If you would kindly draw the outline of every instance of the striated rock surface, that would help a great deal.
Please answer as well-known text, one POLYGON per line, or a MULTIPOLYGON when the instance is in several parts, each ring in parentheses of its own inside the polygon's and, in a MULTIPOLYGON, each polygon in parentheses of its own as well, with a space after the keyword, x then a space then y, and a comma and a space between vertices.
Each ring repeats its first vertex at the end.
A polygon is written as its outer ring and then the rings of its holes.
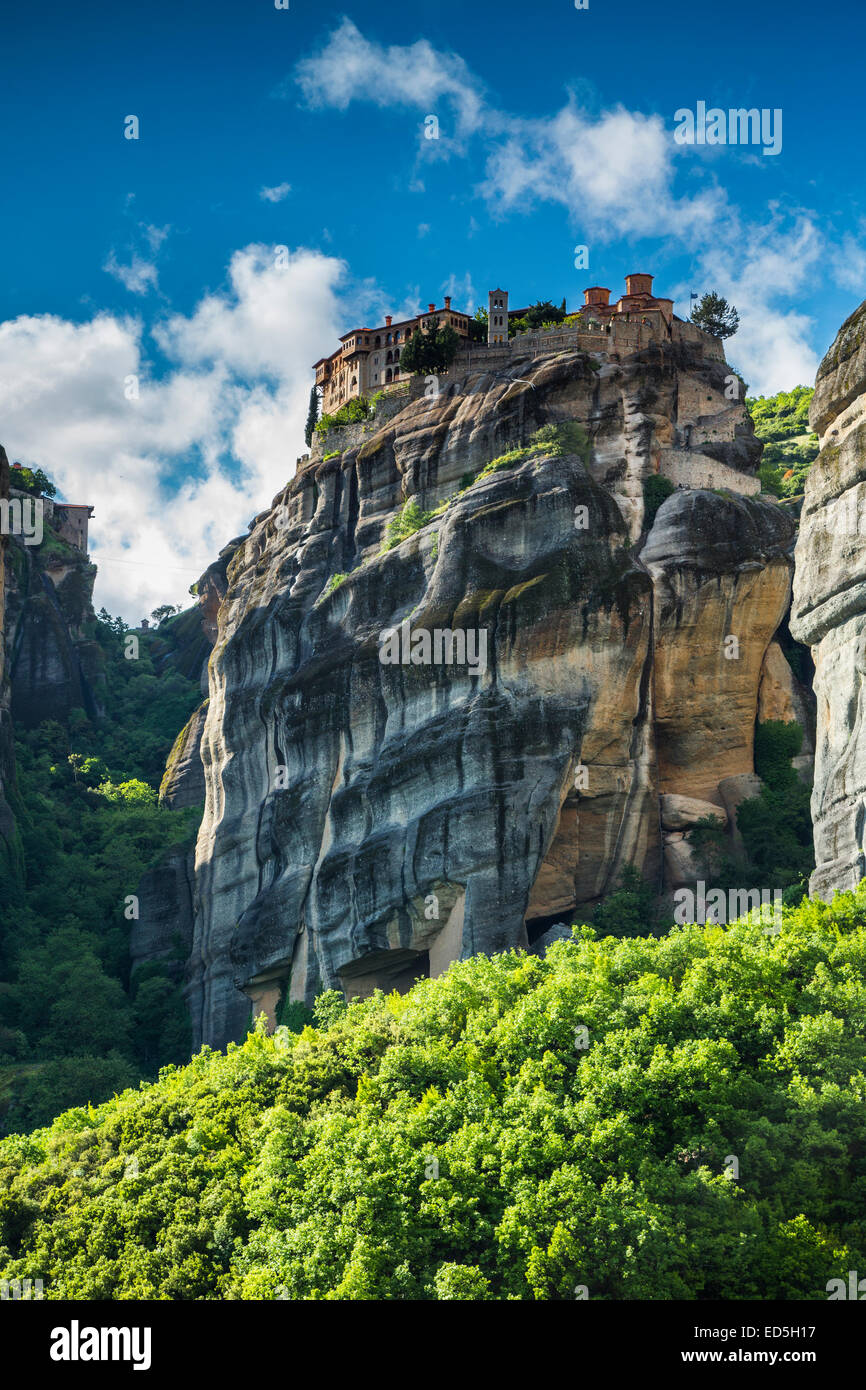
POLYGON ((309 999, 324 985, 363 995, 375 987, 400 988, 464 955, 534 943, 615 886, 626 863, 663 884, 663 853, 660 793, 720 805, 719 780, 752 772, 753 731, 765 653, 788 607, 793 524, 782 508, 756 498, 680 489, 663 504, 646 536, 643 484, 654 473, 753 492, 759 451, 745 408, 724 398, 727 366, 694 339, 615 360, 568 351, 521 360, 450 383, 436 400, 413 399, 380 429, 328 461, 313 457, 232 553, 210 668, 210 696, 201 745, 207 803, 196 849, 194 932, 187 990, 196 1037, 217 1046, 244 1031, 252 1006, 274 1018, 281 995, 309 999), (410 632, 461 631, 487 644, 484 664, 382 664, 381 635, 408 622, 410 632), (542 448, 466 485, 491 459, 527 441, 538 426, 577 421, 563 453, 542 448), (388 526, 408 499, 427 514, 464 486, 456 500, 393 548, 380 554, 388 526))
POLYGON ((654 579, 656 642, 654 669, 656 740, 660 790, 721 804, 717 786, 721 779, 753 771, 753 735, 759 688, 766 649, 787 610, 791 586, 793 523, 785 511, 772 502, 746 497, 721 497, 706 491, 680 491, 662 504, 641 556, 654 579))
POLYGON ((204 771, 201 758, 201 745, 208 705, 207 698, 194 712, 175 741, 168 758, 159 793, 160 803, 171 809, 181 809, 203 803, 205 796, 204 771))
POLYGON ((797 546, 791 629, 797 639, 811 646, 815 667, 814 687, 817 699, 817 721, 812 809, 817 864, 811 882, 812 893, 829 899, 835 890, 851 888, 866 874, 864 839, 866 832, 866 302, 844 324, 819 368, 809 419, 819 436, 821 450, 807 478, 797 546))

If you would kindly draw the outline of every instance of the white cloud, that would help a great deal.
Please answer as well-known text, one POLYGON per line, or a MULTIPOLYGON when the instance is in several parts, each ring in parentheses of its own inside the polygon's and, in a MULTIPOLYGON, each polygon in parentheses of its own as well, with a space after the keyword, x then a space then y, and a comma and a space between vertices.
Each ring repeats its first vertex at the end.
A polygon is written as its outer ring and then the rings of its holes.
MULTIPOLYGON (((340 300, 346 267, 336 259, 300 249, 289 256, 284 270, 274 266, 272 250, 254 245, 233 256, 227 290, 205 297, 190 316, 172 315, 155 334, 174 365, 158 379, 153 374, 142 320, 102 313, 79 325, 50 315, 22 317, 0 325, 0 413, 9 458, 45 468, 68 500, 94 504, 90 551, 99 568, 95 601, 135 622, 163 601, 185 602, 188 586, 289 480, 303 445, 312 358, 335 342, 350 312, 340 300), (127 401, 124 386, 131 375, 139 378, 139 399, 127 401)), ((370 292, 349 287, 346 296, 351 305, 370 292)))
POLYGON ((133 251, 129 265, 119 263, 113 248, 102 268, 119 281, 129 292, 143 296, 158 287, 158 274, 156 265, 133 251))
POLYGON ((452 273, 442 287, 443 294, 451 297, 454 302, 454 308, 464 310, 470 314, 474 313, 476 305, 476 293, 470 274, 468 270, 460 280, 452 273))
MULTIPOLYGON (((801 295, 809 289, 805 272, 822 256, 839 286, 860 291, 866 274, 866 251, 849 235, 838 249, 830 249, 807 213, 784 216, 772 204, 764 219, 749 221, 717 182, 724 167, 722 156, 696 168, 692 151, 673 142, 673 122, 622 107, 590 114, 573 93, 550 117, 531 119, 512 116, 492 106, 481 83, 457 54, 437 52, 427 41, 390 48, 369 40, 346 18, 316 54, 297 65, 294 76, 308 105, 345 110, 356 100, 440 115, 442 102, 455 110, 455 140, 417 141, 416 154, 430 158, 450 156, 474 136, 485 154, 485 177, 473 191, 497 220, 542 202, 559 204, 568 212, 576 240, 593 248, 616 239, 657 238, 667 253, 689 254, 693 261, 693 280, 723 292, 737 304, 742 326, 731 344, 731 356, 759 390, 770 391, 813 378, 818 359, 809 342, 814 325, 802 308, 801 295), (684 192, 676 187, 680 170, 690 179, 684 192), (788 307, 784 300, 797 296, 796 306, 788 307)), ((410 191, 425 190, 414 169, 407 177, 410 191)), ((687 286, 681 313, 689 313, 687 286)), ((470 219, 470 236, 479 225, 470 219)))
POLYGON ((259 197, 263 200, 273 203, 278 203, 284 200, 291 191, 291 184, 284 182, 278 185, 272 186, 263 186, 259 192, 259 197))
POLYGON ((809 344, 813 321, 800 309, 780 309, 778 300, 802 295, 813 280, 815 267, 825 254, 824 241, 813 220, 803 213, 787 219, 776 207, 770 207, 764 224, 743 225, 733 212, 717 229, 717 236, 696 258, 706 286, 712 286, 736 304, 740 317, 740 328, 727 345, 728 357, 745 373, 754 394, 768 394, 798 384, 809 384, 814 380, 819 358, 809 344))
MULTIPOLYGON (((481 83, 457 54, 438 52, 426 39, 410 45, 386 47, 366 39, 351 20, 345 17, 317 54, 299 63, 294 74, 309 107, 330 107, 345 110, 353 100, 367 100, 381 107, 399 105, 437 116, 442 102, 455 112, 455 135, 461 140, 478 129, 489 119, 481 83)), ((285 96, 289 88, 284 84, 280 91, 285 96)))
MULTIPOLYGON (((844 289, 852 291, 859 296, 863 294, 863 288, 866 283, 866 247, 850 232, 844 235, 839 245, 833 249, 830 259, 835 281, 844 289)), ((861 231, 866 230, 861 225, 861 231)))
MULTIPOLYGON (((116 250, 112 248, 103 266, 103 270, 114 277, 131 293, 142 296, 158 289, 158 271, 155 259, 171 230, 170 226, 158 227, 150 224, 138 223, 135 231, 133 244, 128 245, 129 262, 125 264, 118 260, 116 250), (146 243, 148 254, 144 254, 134 243, 146 243)), ((127 208, 131 205, 133 195, 128 195, 127 208)))

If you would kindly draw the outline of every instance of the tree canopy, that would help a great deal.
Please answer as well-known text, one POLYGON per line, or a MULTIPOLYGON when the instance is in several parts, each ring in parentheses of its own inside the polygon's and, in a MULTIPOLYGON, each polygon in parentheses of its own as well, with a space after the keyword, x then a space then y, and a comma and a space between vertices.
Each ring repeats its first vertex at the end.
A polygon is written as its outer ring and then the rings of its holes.
POLYGON ((400 357, 400 369, 415 374, 435 373, 447 370, 456 356, 460 343, 460 338, 451 325, 441 325, 438 319, 433 321, 430 328, 425 331, 417 328, 402 350, 400 357))
POLYGON ((703 295, 691 313, 691 321, 704 331, 720 339, 725 339, 736 333, 739 325, 739 316, 735 307, 714 291, 703 293, 703 295))
MULTIPOLYGON (((0 1278, 43 1277, 46 1299, 127 1298, 574 1300, 687 1299, 826 1299, 827 1281, 866 1267, 863 1195, 866 1188, 866 1035, 866 884, 856 892, 786 910, 779 935, 767 935, 758 923, 680 927, 659 938, 614 939, 586 926, 539 958, 517 951, 455 963, 444 977, 349 1006, 333 991, 317 1000, 315 1028, 296 1018, 269 1038, 261 1029, 223 1055, 204 1049, 187 1066, 163 1068, 159 1080, 94 1107, 67 1111, 45 1130, 0 1142, 0 1278)), ((155 1000, 140 996, 140 1026, 146 1035, 155 1000)))

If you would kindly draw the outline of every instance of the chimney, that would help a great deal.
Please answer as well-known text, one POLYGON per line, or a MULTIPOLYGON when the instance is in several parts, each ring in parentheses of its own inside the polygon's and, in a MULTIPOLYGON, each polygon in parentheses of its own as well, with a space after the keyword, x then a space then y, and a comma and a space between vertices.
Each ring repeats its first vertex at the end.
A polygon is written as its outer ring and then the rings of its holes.
POLYGON ((385 327, 391 327, 393 315, 389 315, 385 317, 385 327))
POLYGON ((435 304, 431 302, 428 306, 428 312, 432 314, 435 310, 435 304))
POLYGON ((607 288, 595 286, 584 289, 585 303, 584 307, 595 306, 609 306, 610 290, 607 288))
POLYGON ((626 293, 628 296, 645 294, 652 297, 652 285, 654 277, 651 275, 634 273, 626 276, 626 293))
POLYGON ((452 296, 445 296, 444 301, 445 309, 450 311, 451 306, 452 296))

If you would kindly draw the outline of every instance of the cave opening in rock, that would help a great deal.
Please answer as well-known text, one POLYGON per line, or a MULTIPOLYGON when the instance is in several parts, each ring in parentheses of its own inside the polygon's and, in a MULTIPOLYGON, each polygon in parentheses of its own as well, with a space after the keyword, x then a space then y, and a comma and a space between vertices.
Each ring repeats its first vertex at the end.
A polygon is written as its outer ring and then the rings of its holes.
POLYGON ((388 994, 395 990, 400 993, 406 993, 418 980, 430 977, 429 952, 406 949, 387 949, 371 952, 342 967, 339 972, 342 987, 347 999, 367 999, 377 988, 388 994))
POLYGON ((569 929, 575 919, 576 907, 570 907, 548 915, 526 919, 525 924, 529 945, 531 946, 552 927, 559 924, 569 929))

